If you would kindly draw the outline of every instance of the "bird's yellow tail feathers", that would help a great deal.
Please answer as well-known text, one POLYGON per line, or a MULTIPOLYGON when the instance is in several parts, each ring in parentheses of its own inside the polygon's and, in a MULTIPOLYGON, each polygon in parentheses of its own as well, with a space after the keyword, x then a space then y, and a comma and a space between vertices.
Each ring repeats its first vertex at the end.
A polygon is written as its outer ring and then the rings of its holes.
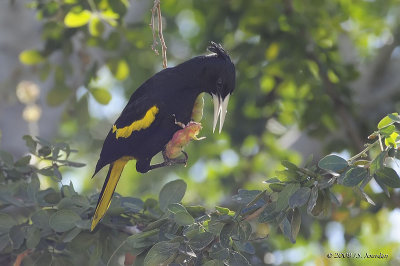
POLYGON ((101 192, 99 198, 92 221, 91 227, 91 231, 95 230, 94 229, 105 214, 110 205, 111 199, 116 187, 124 167, 128 161, 132 159, 132 157, 124 156, 117 160, 111 164, 106 178, 101 192))

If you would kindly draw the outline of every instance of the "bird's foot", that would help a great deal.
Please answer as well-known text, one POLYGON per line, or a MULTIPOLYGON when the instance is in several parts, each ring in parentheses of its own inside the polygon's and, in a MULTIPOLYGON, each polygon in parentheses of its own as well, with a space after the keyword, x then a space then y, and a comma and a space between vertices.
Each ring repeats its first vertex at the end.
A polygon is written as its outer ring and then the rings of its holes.
POLYGON ((185 158, 179 159, 171 159, 166 156, 165 151, 163 151, 164 162, 152 165, 150 165, 148 170, 152 170, 163 167, 175 165, 180 164, 184 164, 185 168, 187 166, 188 156, 188 154, 184 151, 181 152, 183 153, 185 158))
POLYGON ((183 123, 178 121, 177 120, 175 114, 172 114, 172 115, 174 118, 174 123, 179 126, 183 129, 187 126, 183 123))

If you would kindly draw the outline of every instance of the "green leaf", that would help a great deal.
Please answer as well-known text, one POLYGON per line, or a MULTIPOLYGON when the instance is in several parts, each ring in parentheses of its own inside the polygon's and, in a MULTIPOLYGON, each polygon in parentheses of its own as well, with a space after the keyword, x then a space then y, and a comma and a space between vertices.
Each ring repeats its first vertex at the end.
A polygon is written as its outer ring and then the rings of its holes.
POLYGON ((43 157, 45 157, 51 154, 51 148, 47 146, 45 146, 41 147, 38 151, 38 154, 43 157))
POLYGON ((252 232, 252 228, 249 222, 245 221, 240 222, 238 229, 239 229, 239 240, 243 242, 244 241, 248 241, 252 232))
POLYGON ((247 204, 249 203, 263 191, 257 190, 249 190, 239 189, 238 194, 233 196, 232 197, 233 200, 241 204, 247 204))
POLYGON ((27 248, 31 249, 36 247, 39 244, 40 240, 40 233, 39 229, 33 226, 30 226, 27 231, 27 235, 26 244, 27 248))
POLYGON ((83 10, 79 12, 75 12, 72 10, 66 14, 66 15, 64 19, 64 24, 68 27, 73 28, 80 27, 86 25, 89 21, 92 15, 92 13, 88 10, 83 10))
POLYGON ((18 167, 25 166, 29 164, 31 157, 32 156, 28 155, 26 156, 25 156, 21 158, 16 162, 15 161, 15 166, 18 167))
POLYGON ((245 252, 245 253, 254 255, 255 253, 255 249, 253 245, 249 242, 244 242, 236 241, 235 239, 234 244, 234 248, 236 251, 245 252))
POLYGON ((296 192, 300 185, 297 183, 288 183, 279 194, 278 197, 276 205, 276 211, 278 211, 278 212, 285 209, 289 204, 289 198, 296 192))
POLYGON ((400 116, 396 113, 391 113, 393 114, 389 114, 388 117, 397 123, 400 123, 400 116))
POLYGON ((173 203, 169 205, 168 208, 169 211, 175 214, 175 213, 182 212, 186 212, 186 208, 182 205, 179 203, 173 203))
POLYGON ((110 61, 107 65, 111 72, 117 80, 123 81, 124 80, 129 76, 130 70, 128 63, 123 59, 119 60, 114 60, 110 61))
POLYGON ((300 207, 307 203, 311 193, 311 189, 308 187, 300 187, 289 199, 289 204, 290 208, 293 208, 300 207))
POLYGON ((217 260, 224 260, 228 258, 229 254, 229 249, 227 248, 220 248, 216 250, 211 250, 209 254, 210 256, 210 258, 217 260))
POLYGON ((230 211, 228 208, 216 206, 215 208, 219 213, 228 215, 230 211))
MULTIPOLYGON (((71 242, 82 230, 79 228, 76 227, 74 228, 73 229, 69 231, 64 233, 62 237, 61 237, 63 242, 68 243, 66 242, 71 242)), ((87 229, 88 229, 91 227, 89 226, 87 229)))
POLYGON ((80 229, 87 230, 89 230, 91 226, 91 220, 89 219, 85 220, 80 220, 75 223, 76 227, 80 229))
POLYGON ((388 153, 387 151, 383 151, 376 157, 375 158, 371 163, 369 170, 370 171, 370 175, 374 175, 376 172, 377 171, 384 166, 385 158, 386 158, 388 153))
POLYGON ((330 70, 329 69, 327 73, 329 80, 333 83, 338 83, 340 80, 338 76, 336 75, 334 71, 330 70))
POLYGON ((287 169, 296 171, 298 168, 296 165, 288 161, 282 161, 281 164, 287 168, 287 169))
POLYGON ((164 265, 168 265, 175 256, 177 254, 180 243, 171 242, 165 241, 163 241, 156 244, 150 249, 145 258, 144 262, 144 266, 164 265))
POLYGON ((270 183, 268 184, 277 183, 281 183, 281 182, 278 178, 274 177, 272 178, 270 178, 265 181, 262 182, 264 183, 268 183, 266 184, 270 183))
POLYGON ((10 243, 9 235, 7 234, 2 234, 4 235, 0 235, 0 251, 4 251, 2 250, 7 247, 10 243))
POLYGON ((90 90, 90 91, 93 96, 97 102, 103 105, 107 105, 110 101, 112 97, 110 93, 105 89, 95 88, 91 89, 90 90))
POLYGON ((318 188, 315 186, 314 186, 311 191, 311 193, 309 201, 307 207, 307 213, 311 215, 313 214, 311 213, 313 209, 316 205, 316 204, 318 197, 318 188))
POLYGON ((332 191, 329 190, 329 198, 331 202, 338 206, 342 205, 340 203, 340 202, 332 191))
POLYGON ((23 138, 25 141, 26 145, 29 149, 29 151, 33 154, 37 153, 36 152, 37 142, 33 140, 33 138, 29 135, 24 135, 23 138))
POLYGON ((287 217, 285 217, 279 225, 279 226, 285 237, 289 239, 292 243, 295 243, 295 241, 292 236, 291 225, 287 217))
POLYGON ((39 228, 41 229, 45 229, 49 227, 49 216, 47 212, 47 211, 40 209, 31 216, 31 219, 34 225, 39 228))
POLYGON ((185 182, 182 180, 175 180, 166 184, 161 190, 159 194, 159 201, 160 209, 165 212, 166 211, 168 206, 173 203, 180 203, 183 198, 185 194, 187 186, 185 182))
POLYGON ((54 175, 54 170, 53 172, 52 167, 47 167, 45 168, 40 169, 39 168, 38 173, 45 176, 49 176, 50 177, 54 175))
POLYGON ((218 260, 210 260, 201 265, 204 266, 222 266, 226 265, 222 262, 224 261, 218 260))
POLYGON ((258 218, 258 221, 261 223, 267 223, 273 220, 278 216, 279 212, 274 210, 276 209, 276 202, 271 202, 266 205, 266 207, 261 213, 258 218))
POLYGON ((318 162, 318 167, 320 167, 322 169, 333 172, 337 172, 342 170, 346 168, 348 165, 347 161, 344 159, 336 155, 327 155, 318 162))
POLYGON ((80 216, 74 212, 70 210, 63 209, 58 211, 51 216, 50 215, 49 224, 52 229, 57 232, 65 232, 75 227, 75 223, 80 220, 82 220, 80 216))
POLYGON ((174 217, 174 221, 179 225, 184 226, 189 225, 194 223, 194 219, 188 212, 184 211, 180 211, 176 213, 175 213, 174 217))
POLYGON ((89 31, 91 35, 96 37, 101 36, 104 31, 104 25, 100 18, 97 16, 92 16, 89 23, 89 31))
POLYGON ((375 206, 376 205, 372 199, 360 188, 358 186, 354 186, 356 187, 353 187, 353 190, 357 196, 358 196, 362 199, 369 203, 370 204, 375 206))
POLYGON ((397 142, 399 135, 397 132, 393 132, 390 136, 385 138, 385 145, 389 147, 389 146, 395 148, 393 149, 397 149, 397 142))
POLYGON ((220 243, 222 247, 229 248, 230 244, 230 242, 231 234, 234 228, 234 224, 232 223, 228 223, 224 225, 220 233, 220 243))
POLYGON ((19 58, 20 62, 26 65, 34 65, 40 63, 44 60, 44 58, 39 51, 35 50, 25 50, 19 54, 19 58))
POLYGON ((20 225, 12 226, 9 232, 9 236, 14 250, 15 249, 19 249, 23 243, 25 238, 25 233, 24 231, 20 225))
POLYGON ((376 174, 376 172, 373 176, 378 185, 379 185, 384 192, 387 197, 388 197, 389 199, 390 195, 388 188, 380 179, 376 174))
POLYGON ((208 246, 214 239, 215 236, 212 233, 208 232, 202 232, 204 233, 199 233, 194 236, 188 243, 193 249, 197 250, 201 250, 208 246))
POLYGON ((280 183, 271 183, 270 185, 269 183, 269 187, 272 191, 276 192, 280 192, 284 189, 285 185, 280 183))
POLYGON ((334 177, 324 177, 324 178, 319 181, 318 180, 318 185, 319 189, 324 189, 332 186, 336 180, 336 178, 334 177))
POLYGON ((196 218, 197 217, 201 217, 199 216, 205 215, 206 211, 205 207, 201 206, 186 206, 187 212, 192 215, 192 216, 196 218))
POLYGON ((54 175, 58 180, 59 181, 63 180, 62 179, 62 175, 60 171, 59 170, 57 165, 54 165, 53 169, 54 175))
POLYGON ((16 223, 16 222, 12 216, 6 213, 0 212, 0 234, 5 233, 7 233, 10 229, 12 227, 17 224, 16 223))
POLYGON ((46 101, 49 106, 54 107, 58 106, 65 102, 71 95, 72 93, 70 89, 66 87, 58 87, 51 90, 47 93, 46 101))
POLYGON ((368 175, 368 171, 364 168, 360 167, 354 167, 347 171, 342 181, 342 184, 346 186, 355 186, 357 185, 368 175))
POLYGON ((59 193, 60 192, 49 192, 51 193, 47 193, 43 198, 45 201, 46 202, 52 205, 54 205, 58 203, 60 201, 61 197, 59 193))
POLYGON ((75 190, 73 186, 72 181, 70 181, 70 185, 62 185, 61 190, 60 188, 62 197, 68 197, 66 198, 71 197, 79 194, 75 191, 75 190))
POLYGON ((154 244, 156 240, 151 238, 152 237, 158 235, 158 234, 160 230, 158 229, 154 229, 152 230, 143 232, 129 236, 126 240, 126 244, 131 248, 135 249, 148 247, 154 244))
POLYGON ((394 169, 387 167, 383 167, 376 172, 376 175, 379 179, 382 182, 386 185, 393 188, 399 188, 400 186, 400 179, 397 173, 394 169))
POLYGON ((231 266, 244 266, 248 265, 250 266, 250 264, 244 256, 237 252, 233 251, 230 255, 229 259, 228 260, 228 265, 231 266))
POLYGON ((396 129, 397 130, 395 126, 394 125, 390 125, 386 127, 379 130, 379 131, 381 134, 383 136, 387 138, 388 136, 389 138, 391 134, 395 133, 396 129))
POLYGON ((296 239, 299 231, 300 230, 301 220, 301 216, 300 212, 298 208, 295 208, 293 211, 292 217, 291 220, 291 230, 292 236, 291 234, 291 239, 295 242, 296 239))
POLYGON ((129 211, 136 212, 136 213, 142 211, 144 207, 144 203, 141 199, 129 197, 122 197, 121 200, 121 205, 124 207, 128 208, 129 211))
POLYGON ((119 60, 117 66, 117 68, 115 74, 115 78, 121 81, 125 80, 129 75, 130 71, 129 67, 126 61, 124 60, 119 60))
MULTIPOLYGON (((381 129, 394 123, 394 122, 389 116, 385 116, 378 124, 378 129, 381 129)), ((390 117, 397 116, 398 116, 398 113, 392 113, 392 116, 390 117)))

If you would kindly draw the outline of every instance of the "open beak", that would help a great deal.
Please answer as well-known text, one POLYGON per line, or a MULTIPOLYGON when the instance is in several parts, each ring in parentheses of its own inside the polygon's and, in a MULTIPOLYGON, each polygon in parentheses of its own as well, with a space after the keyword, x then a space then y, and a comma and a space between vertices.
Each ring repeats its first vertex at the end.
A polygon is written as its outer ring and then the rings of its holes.
POLYGON ((223 100, 221 97, 214 94, 212 94, 212 96, 214 104, 214 112, 213 129, 213 133, 215 132, 216 124, 217 126, 218 117, 220 118, 219 129, 219 133, 221 133, 225 119, 226 114, 229 101, 230 94, 228 94, 223 100))

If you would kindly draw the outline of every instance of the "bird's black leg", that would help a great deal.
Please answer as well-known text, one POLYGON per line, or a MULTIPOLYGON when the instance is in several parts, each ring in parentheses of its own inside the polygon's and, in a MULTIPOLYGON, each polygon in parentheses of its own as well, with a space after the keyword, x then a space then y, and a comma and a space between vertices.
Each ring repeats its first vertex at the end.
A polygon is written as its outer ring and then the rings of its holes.
POLYGON ((182 154, 183 153, 185 158, 181 159, 172 159, 168 158, 165 154, 165 150, 163 150, 162 155, 163 153, 164 162, 152 165, 149 166, 148 170, 152 170, 163 167, 168 166, 170 166, 178 164, 184 164, 186 168, 187 165, 188 155, 185 151, 182 150, 182 154))

